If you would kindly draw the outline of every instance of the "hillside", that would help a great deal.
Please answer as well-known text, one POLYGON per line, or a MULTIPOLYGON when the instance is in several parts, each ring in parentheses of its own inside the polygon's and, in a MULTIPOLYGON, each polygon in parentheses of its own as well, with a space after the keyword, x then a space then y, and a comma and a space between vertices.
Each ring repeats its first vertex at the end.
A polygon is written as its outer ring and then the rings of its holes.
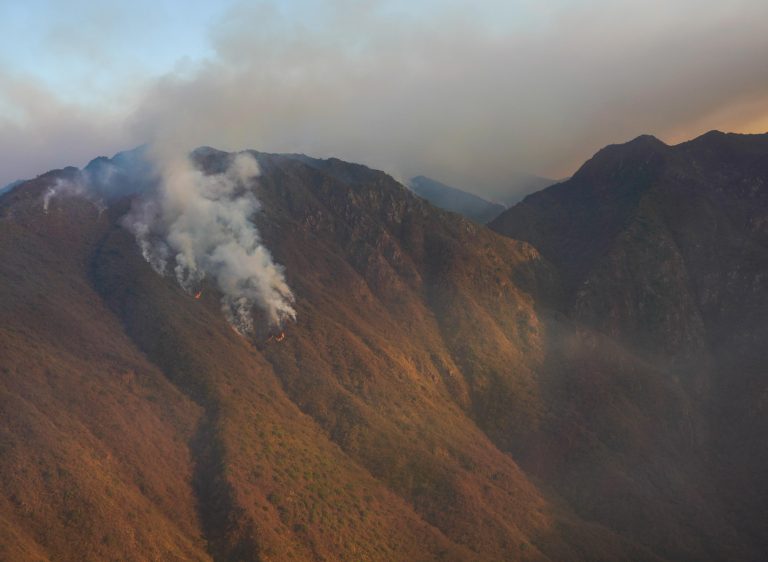
MULTIPOLYGON (((54 197, 45 212, 42 199, 57 179, 79 176, 71 167, 29 181, 0 198, 0 385, 0 559, 15 560, 735 560, 761 560, 766 552, 765 424, 760 342, 765 277, 762 257, 766 221, 757 214, 722 252, 684 253, 659 261, 655 217, 635 219, 647 193, 656 193, 657 152, 678 151, 695 175, 679 182, 689 190, 651 203, 669 211, 701 208, 744 228, 735 208, 695 203, 699 179, 711 177, 711 151, 726 154, 721 184, 738 184, 739 209, 766 208, 762 140, 686 149, 645 142, 606 149, 569 181, 530 197, 495 221, 492 227, 517 241, 427 204, 383 173, 341 161, 254 152, 262 174, 251 186, 262 206, 255 218, 264 244, 281 265, 296 299, 297 322, 285 325, 285 339, 238 335, 227 323, 213 279, 204 280, 199 300, 153 271, 120 221, 138 195, 114 196, 105 210, 78 196, 54 197), (693 296, 663 294, 656 324, 635 317, 648 306, 630 264, 670 292, 689 285, 678 269, 696 258, 713 270, 724 256, 734 260, 711 276, 719 292, 701 286, 693 296), (643 243, 620 251, 624 262, 606 260, 606 248, 632 235, 643 243), (730 322, 711 332, 704 308, 730 322), (641 224, 653 229, 653 237, 637 232, 641 224)), ((196 152, 197 165, 210 174, 227 167, 233 156, 207 148, 196 152)), ((694 216, 689 223, 673 220, 692 248, 712 240, 694 216)))

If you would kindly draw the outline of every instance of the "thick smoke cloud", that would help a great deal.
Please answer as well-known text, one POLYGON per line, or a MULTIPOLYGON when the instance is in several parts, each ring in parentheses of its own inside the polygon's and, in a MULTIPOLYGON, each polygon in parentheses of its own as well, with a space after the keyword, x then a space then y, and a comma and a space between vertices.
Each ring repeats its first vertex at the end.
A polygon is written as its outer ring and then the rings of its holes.
POLYGON ((203 144, 229 150, 246 148, 303 152, 360 161, 390 172, 402 179, 422 174, 493 197, 520 171, 554 177, 566 176, 600 147, 648 132, 673 143, 713 129, 759 132, 768 129, 768 74, 766 70, 768 3, 761 0, 564 0, 473 3, 452 1, 417 3, 329 0, 316 2, 281 2, 237 3, 210 28, 211 54, 182 64, 127 97, 135 102, 125 109, 121 128, 115 115, 94 114, 89 122, 87 109, 49 112, 45 120, 35 119, 36 110, 51 100, 31 101, 26 122, 0 125, 0 151, 10 164, 3 170, 9 181, 22 174, 15 162, 31 150, 55 155, 57 147, 78 147, 84 159, 92 154, 174 136, 187 150, 203 144), (63 141, 71 133, 78 139, 75 145, 63 141))
POLYGON ((195 167, 188 157, 180 157, 160 161, 158 188, 138 198, 123 223, 135 236, 145 258, 159 274, 173 273, 184 290, 191 294, 199 290, 204 279, 211 278, 222 293, 222 310, 233 327, 241 334, 254 332, 253 307, 258 306, 263 310, 270 325, 279 328, 286 320, 295 320, 294 297, 284 278, 283 269, 273 262, 270 252, 262 244, 252 218, 260 207, 251 188, 259 173, 257 161, 250 153, 238 153, 223 173, 208 175, 195 167))

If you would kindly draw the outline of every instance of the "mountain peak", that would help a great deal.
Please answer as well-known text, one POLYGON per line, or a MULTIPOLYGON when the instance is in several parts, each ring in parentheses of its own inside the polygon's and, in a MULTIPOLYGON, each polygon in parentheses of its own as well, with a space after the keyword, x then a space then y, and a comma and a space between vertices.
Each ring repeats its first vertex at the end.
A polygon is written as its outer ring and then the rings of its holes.
POLYGON ((653 135, 649 134, 642 134, 627 142, 625 145, 634 146, 661 147, 667 147, 668 145, 653 135))
POLYGON ((609 145, 600 150, 574 174, 573 179, 587 181, 595 185, 606 184, 624 184, 627 179, 626 173, 635 174, 639 169, 643 169, 646 174, 652 174, 668 151, 670 147, 652 135, 641 135, 625 143, 609 145))
POLYGON ((669 148, 670 146, 651 134, 644 134, 636 137, 631 140, 624 143, 614 144, 609 145, 598 151, 595 156, 607 154, 613 155, 618 154, 627 156, 645 154, 658 152, 669 148))

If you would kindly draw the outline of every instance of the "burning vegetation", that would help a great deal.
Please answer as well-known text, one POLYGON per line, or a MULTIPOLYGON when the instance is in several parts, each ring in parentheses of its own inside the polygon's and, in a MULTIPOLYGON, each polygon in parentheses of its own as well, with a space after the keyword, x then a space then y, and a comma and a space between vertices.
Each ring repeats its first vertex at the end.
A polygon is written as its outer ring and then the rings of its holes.
POLYGON ((282 342, 286 337, 285 331, 280 331, 279 333, 270 335, 267 340, 268 343, 273 342, 282 342))

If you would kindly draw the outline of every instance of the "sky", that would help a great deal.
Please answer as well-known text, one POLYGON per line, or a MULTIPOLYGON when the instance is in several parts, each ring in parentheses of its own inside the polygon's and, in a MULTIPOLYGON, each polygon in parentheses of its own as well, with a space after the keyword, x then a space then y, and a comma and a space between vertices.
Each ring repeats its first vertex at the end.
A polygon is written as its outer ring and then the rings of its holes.
POLYGON ((334 156, 383 169, 402 181, 420 173, 489 197, 511 187, 522 173, 564 178, 601 147, 651 133, 671 144, 714 129, 738 132, 768 132, 768 3, 763 0, 474 0, 297 0, 269 1, 135 0, 121 3, 92 0, 0 0, 0 185, 67 165, 83 166, 91 158, 149 142, 178 153, 203 144, 229 150, 251 148, 271 152, 301 152, 320 157, 334 156))

